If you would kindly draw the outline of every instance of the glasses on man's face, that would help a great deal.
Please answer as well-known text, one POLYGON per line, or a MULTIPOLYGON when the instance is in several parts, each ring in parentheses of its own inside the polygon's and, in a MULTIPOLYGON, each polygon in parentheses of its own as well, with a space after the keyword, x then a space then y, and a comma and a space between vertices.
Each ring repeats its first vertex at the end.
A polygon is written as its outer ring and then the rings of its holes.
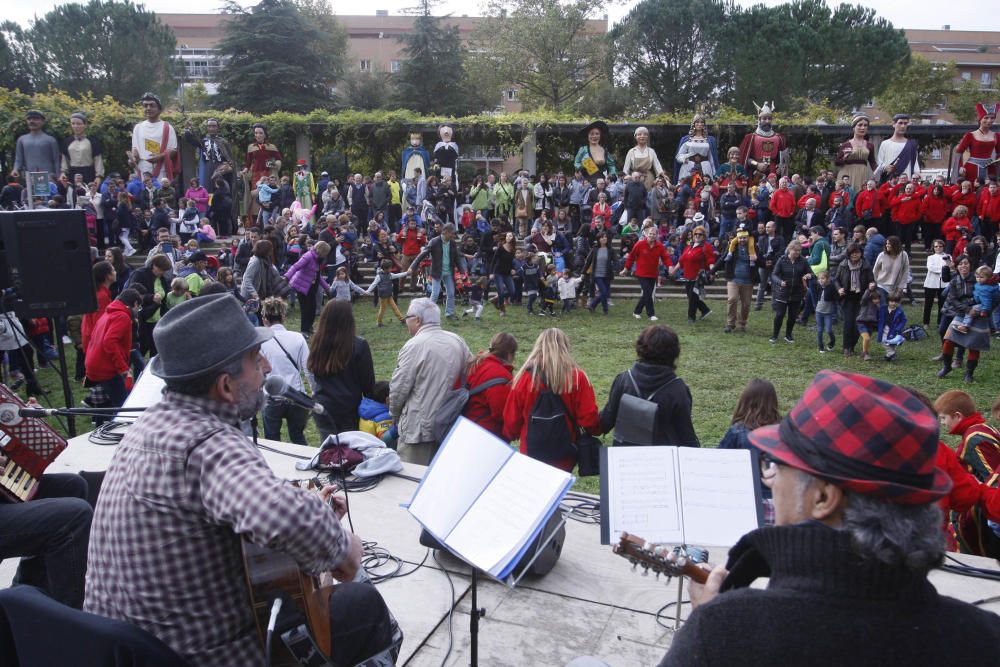
POLYGON ((781 464, 767 453, 761 453, 760 458, 761 479, 767 481, 773 479, 777 472, 778 466, 781 464))
POLYGON ((702 233, 694 233, 693 236, 696 237, 703 237, 706 235, 702 233))

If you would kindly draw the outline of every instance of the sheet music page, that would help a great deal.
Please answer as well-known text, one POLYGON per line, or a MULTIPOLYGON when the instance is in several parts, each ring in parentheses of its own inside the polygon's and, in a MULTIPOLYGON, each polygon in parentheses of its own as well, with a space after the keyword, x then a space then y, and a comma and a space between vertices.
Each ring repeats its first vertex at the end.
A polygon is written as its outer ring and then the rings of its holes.
POLYGON ((678 449, 680 488, 685 541, 689 545, 731 547, 746 533, 758 527, 758 518, 752 455, 748 450, 703 449, 682 447, 678 449))
POLYGON ((514 452, 507 444, 469 420, 462 417, 445 440, 431 465, 428 469, 410 504, 409 511, 429 532, 440 540, 444 540, 467 511, 514 452))
POLYGON ((652 542, 681 543, 684 536, 680 511, 680 500, 677 488, 676 447, 658 446, 611 447, 608 452, 608 500, 610 534, 612 543, 616 542, 621 532, 629 532, 652 542))
POLYGON ((534 535, 548 511, 572 481, 571 474, 520 454, 514 454, 447 538, 446 544, 463 558, 482 570, 497 577, 508 562, 534 535))

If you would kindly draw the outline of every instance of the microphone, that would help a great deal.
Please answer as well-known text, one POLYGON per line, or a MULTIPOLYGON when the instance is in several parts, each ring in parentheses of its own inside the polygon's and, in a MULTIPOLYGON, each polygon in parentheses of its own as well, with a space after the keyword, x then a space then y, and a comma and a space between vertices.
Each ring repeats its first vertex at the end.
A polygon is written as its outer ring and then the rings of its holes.
POLYGON ((56 415, 58 411, 57 409, 50 408, 30 407, 18 408, 18 416, 23 417, 46 417, 56 415))
POLYGON ((314 401, 312 397, 292 387, 281 377, 277 375, 269 375, 266 379, 263 387, 266 394, 272 397, 285 399, 296 405, 307 409, 316 414, 324 414, 325 410, 322 405, 314 401))

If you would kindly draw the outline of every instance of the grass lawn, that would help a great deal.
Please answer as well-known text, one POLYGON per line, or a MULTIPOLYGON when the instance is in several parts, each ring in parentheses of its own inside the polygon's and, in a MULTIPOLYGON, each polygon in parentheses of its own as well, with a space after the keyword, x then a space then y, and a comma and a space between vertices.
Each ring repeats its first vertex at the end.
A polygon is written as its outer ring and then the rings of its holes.
MULTIPOLYGON (((969 391, 985 415, 1000 392, 1000 376, 995 353, 984 353, 973 385, 963 383, 963 370, 956 370, 944 380, 937 379, 938 362, 929 361, 941 348, 935 335, 924 341, 903 345, 894 364, 883 362, 881 345, 871 350, 878 361, 864 362, 857 356, 845 359, 839 351, 819 354, 813 330, 796 326, 794 344, 770 344, 771 310, 751 311, 748 334, 724 334, 725 302, 718 300, 708 302, 714 313, 693 325, 686 322, 686 302, 682 299, 670 299, 656 304, 660 323, 674 327, 682 339, 678 373, 692 390, 694 426, 703 446, 716 446, 730 423, 732 411, 747 380, 764 376, 776 385, 783 414, 793 405, 817 370, 831 368, 866 374, 918 389, 933 398, 951 387, 969 391)), ((493 333, 505 330, 517 336, 520 346, 516 364, 523 362, 540 330, 558 325, 569 334, 573 355, 589 376, 596 390, 598 407, 602 408, 615 375, 629 368, 635 358, 634 339, 649 322, 632 319, 634 301, 619 299, 608 317, 579 310, 559 318, 528 317, 523 308, 514 307, 505 319, 492 306, 484 310, 484 320, 478 323, 469 318, 444 325, 463 336, 474 353, 486 348, 493 333)), ((372 349, 377 379, 390 379, 398 351, 408 337, 406 328, 387 317, 385 328, 376 328, 375 311, 368 298, 354 302, 359 334, 367 339, 372 349)), ((62 404, 59 380, 53 370, 41 370, 39 376, 54 406, 62 404)), ((597 478, 583 478, 576 484, 579 491, 598 492, 597 478)), ((905 307, 910 320, 919 319, 918 305, 905 307)), ((318 432, 310 425, 306 438, 318 445, 318 432)), ((292 312, 289 329, 298 330, 298 310, 292 312)), ((74 398, 78 405, 84 393, 75 385, 74 398)), ((73 369, 73 353, 70 347, 68 364, 73 369)), ((399 305, 405 313, 408 299, 399 305)), ((87 430, 85 421, 78 428, 87 430)))

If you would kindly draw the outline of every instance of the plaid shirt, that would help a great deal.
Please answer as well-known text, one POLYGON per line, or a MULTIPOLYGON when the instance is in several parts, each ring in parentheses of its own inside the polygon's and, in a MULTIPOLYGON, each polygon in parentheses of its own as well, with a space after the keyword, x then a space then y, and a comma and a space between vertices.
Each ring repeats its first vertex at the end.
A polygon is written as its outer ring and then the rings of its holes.
POLYGON ((272 473, 264 458, 237 428, 237 406, 167 392, 162 401, 145 412, 126 434, 117 449, 102 486, 90 537, 85 610, 138 625, 164 641, 194 665, 252 667, 265 665, 251 613, 242 564, 240 536, 290 555, 304 570, 314 573, 335 568, 349 549, 351 535, 342 528, 333 510, 315 495, 284 483, 272 473))

